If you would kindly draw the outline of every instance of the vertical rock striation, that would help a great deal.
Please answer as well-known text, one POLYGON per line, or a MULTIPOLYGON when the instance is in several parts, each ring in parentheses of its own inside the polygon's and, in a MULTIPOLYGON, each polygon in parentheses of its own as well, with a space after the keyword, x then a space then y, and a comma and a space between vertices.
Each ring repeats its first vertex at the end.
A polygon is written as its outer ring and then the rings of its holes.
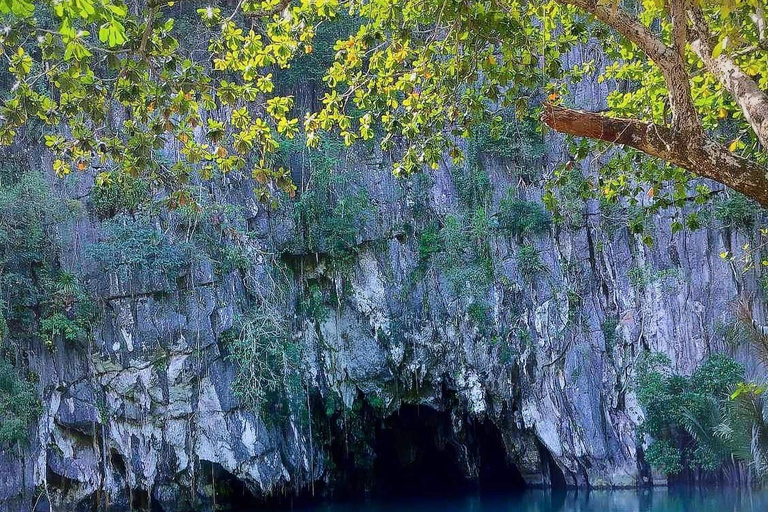
MULTIPOLYGON (((731 350, 722 327, 733 321, 731 302, 741 294, 759 294, 755 273, 742 275, 718 255, 747 242, 750 229, 734 230, 713 219, 708 228, 671 235, 664 213, 649 220, 657 243, 648 248, 595 202, 572 201, 570 221, 555 225, 545 219, 537 230, 511 227, 505 215, 511 199, 540 205, 543 170, 562 158, 561 141, 548 137, 543 154, 494 156, 494 147, 480 150, 472 170, 439 169, 430 175, 396 181, 384 157, 363 149, 334 159, 331 212, 305 225, 291 203, 269 212, 255 202, 247 180, 222 179, 205 193, 218 202, 236 207, 229 231, 221 230, 213 248, 237 247, 245 257, 235 268, 224 267, 209 245, 178 265, 165 265, 155 254, 135 264, 111 266, 92 249, 109 239, 109 224, 88 212, 63 226, 62 266, 78 275, 100 310, 91 341, 79 344, 56 338, 48 348, 38 339, 25 346, 30 368, 37 376, 44 409, 27 445, 0 451, 0 509, 44 509, 50 501, 57 510, 130 509, 158 505, 166 512, 211 507, 237 492, 258 498, 313 491, 342 492, 346 484, 370 489, 378 458, 377 439, 395 439, 399 416, 421 408, 437 449, 448 447, 462 476, 470 480, 481 478, 488 439, 498 437, 514 478, 531 485, 628 486, 651 484, 635 429, 643 417, 631 387, 632 363, 643 349, 665 352, 681 372, 689 372, 709 353, 731 350), (278 403, 265 395, 261 404, 246 404, 234 390, 242 360, 233 359, 231 341, 244 317, 269 309, 277 311, 299 356, 295 383, 283 375, 278 403), (364 194, 362 210, 349 222, 342 203, 348 190, 364 194)), ((148 226, 171 247, 181 246, 195 229, 172 215, 154 215, 148 226)), ((80 198, 88 211, 92 184, 84 177, 56 185, 62 198, 80 198)), ((304 153, 292 159, 295 177, 304 188, 315 186, 306 177, 318 169, 304 153)), ((605 92, 593 83, 576 91, 585 104, 598 105, 605 92)), ((401 460, 416 460, 412 444, 402 442, 401 460)), ((764 313, 758 303, 754 312, 762 322, 764 313)), ((128 216, 116 219, 125 226, 133 222, 128 216)))

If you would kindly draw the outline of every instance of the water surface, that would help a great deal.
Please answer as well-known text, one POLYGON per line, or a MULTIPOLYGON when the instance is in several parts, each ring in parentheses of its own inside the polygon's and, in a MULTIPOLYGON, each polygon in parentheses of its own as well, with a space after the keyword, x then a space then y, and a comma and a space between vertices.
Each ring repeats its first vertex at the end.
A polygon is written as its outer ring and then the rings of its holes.
POLYGON ((302 512, 768 512, 768 492, 717 488, 656 488, 648 490, 584 491, 557 491, 535 490, 512 494, 479 495, 475 494, 446 498, 416 498, 333 503, 293 509, 302 512))

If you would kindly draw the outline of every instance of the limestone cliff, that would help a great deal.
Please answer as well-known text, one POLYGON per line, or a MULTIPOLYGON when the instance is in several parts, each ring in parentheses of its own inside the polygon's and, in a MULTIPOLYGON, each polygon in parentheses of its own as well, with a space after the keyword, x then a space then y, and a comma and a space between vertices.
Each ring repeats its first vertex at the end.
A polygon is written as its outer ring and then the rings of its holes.
MULTIPOLYGON (((0 508, 27 510, 51 502, 57 510, 159 506, 168 511, 214 506, 236 493, 265 497, 303 493, 364 492, 381 484, 382 474, 428 458, 454 467, 456 478, 474 481, 499 470, 514 485, 635 486, 652 482, 635 429, 643 417, 631 388, 632 361, 645 349, 664 352, 686 373, 712 352, 741 350, 728 345, 725 327, 734 321, 730 303, 741 293, 760 295, 755 274, 741 275, 719 253, 743 246, 752 232, 727 226, 713 216, 707 228, 670 235, 670 219, 662 213, 648 220, 656 244, 649 248, 626 229, 619 210, 569 197, 567 219, 556 223, 540 210, 545 173, 565 157, 561 141, 549 135, 542 140, 517 132, 500 142, 472 142, 475 157, 465 169, 440 168, 430 174, 397 181, 386 157, 362 147, 349 152, 329 144, 318 157, 292 146, 285 154, 304 193, 272 210, 255 200, 248 180, 228 176, 198 189, 210 209, 185 218, 184 213, 140 215, 95 213, 92 177, 86 174, 53 184, 59 197, 81 202, 83 212, 62 224, 60 266, 74 273, 98 306, 98 317, 88 341, 77 344, 58 336, 47 347, 38 337, 24 346, 28 367, 36 376, 43 410, 26 446, 7 448, 0 455, 0 508), (234 349, 246 324, 279 329, 278 346, 261 344, 254 364, 234 349), (258 362, 281 356, 280 373, 265 385, 258 362), (264 387, 254 400, 237 384, 264 387), (120 245, 129 228, 137 244, 120 245), (242 369, 252 363, 251 382, 242 369)), ((50 168, 42 150, 25 157, 36 166, 50 168)), ((580 93, 598 103, 603 93, 587 83, 580 93)), ((763 319, 761 300, 754 301, 754 314, 763 319)))

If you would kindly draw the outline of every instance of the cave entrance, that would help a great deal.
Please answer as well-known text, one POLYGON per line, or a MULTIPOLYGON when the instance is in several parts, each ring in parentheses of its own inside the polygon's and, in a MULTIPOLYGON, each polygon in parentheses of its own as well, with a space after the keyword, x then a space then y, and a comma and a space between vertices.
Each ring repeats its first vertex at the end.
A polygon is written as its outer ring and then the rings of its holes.
POLYGON ((473 426, 475 442, 478 452, 478 464, 479 468, 478 485, 481 491, 502 492, 522 490, 526 485, 524 478, 516 466, 510 462, 507 456, 507 450, 498 427, 491 422, 487 420, 473 426))
POLYGON ((196 500, 198 506, 211 508, 213 510, 227 510, 238 511, 253 510, 253 508, 264 504, 266 500, 264 498, 255 496, 248 488, 244 482, 226 470, 220 464, 202 460, 200 464, 200 470, 196 500))
POLYGON ((377 433, 375 443, 375 458, 372 481, 375 493, 384 496, 434 494, 446 490, 460 490, 467 487, 468 481, 460 465, 456 448, 451 442, 451 428, 449 415, 430 408, 404 405, 398 412, 385 419, 377 433))
POLYGON ((505 491, 522 489, 525 483, 518 469, 507 460, 505 447, 499 431, 491 422, 470 423, 467 427, 466 438, 458 442, 453 432, 450 413, 412 405, 403 405, 398 412, 383 420, 376 434, 372 481, 374 493, 384 496, 443 495, 477 490, 486 491, 505 491))

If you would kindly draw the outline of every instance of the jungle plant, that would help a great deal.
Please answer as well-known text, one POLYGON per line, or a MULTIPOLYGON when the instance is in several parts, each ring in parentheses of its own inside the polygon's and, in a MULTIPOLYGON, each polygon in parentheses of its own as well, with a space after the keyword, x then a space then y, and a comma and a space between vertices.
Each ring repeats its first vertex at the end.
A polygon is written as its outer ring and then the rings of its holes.
POLYGON ((650 265, 643 266, 633 266, 628 271, 627 276, 631 285, 638 288, 646 287, 657 283, 661 283, 668 288, 673 286, 673 282, 680 279, 680 269, 676 267, 657 269, 650 265))
POLYGON ((620 335, 616 332, 619 325, 619 319, 615 316, 607 316, 601 324, 601 328, 604 338, 607 352, 611 355, 619 340, 620 335))
POLYGON ((149 200, 150 190, 147 182, 129 175, 123 176, 118 174, 114 179, 108 174, 103 174, 91 191, 91 196, 94 212, 99 219, 109 219, 120 213, 133 213, 144 203, 149 200))
POLYGON ((53 193, 40 173, 16 168, 14 172, 0 173, 0 179, 4 180, 0 193, 0 312, 5 330, 12 328, 17 335, 31 336, 37 329, 35 311, 48 311, 46 305, 55 297, 61 297, 71 289, 71 275, 63 281, 56 279, 67 274, 62 273, 57 260, 60 240, 55 227, 74 216, 53 193))
POLYGON ((42 303, 42 309, 43 314, 39 324, 39 333, 47 346, 52 349, 57 338, 61 338, 70 343, 89 341, 94 323, 99 315, 95 302, 85 290, 74 273, 63 271, 58 271, 55 279, 45 282, 45 288, 48 292, 48 296, 42 303))
POLYGON ((645 419, 640 428, 641 432, 650 435, 653 439, 646 453, 646 460, 668 475, 678 474, 686 468, 696 467, 712 472, 729 462, 734 451, 732 444, 716 433, 725 417, 728 422, 729 398, 744 377, 744 368, 731 358, 721 354, 712 355, 699 366, 689 378, 672 372, 670 359, 662 353, 646 353, 640 359, 636 367, 636 393, 645 413, 645 419))
POLYGON ((418 245, 419 256, 422 261, 426 261, 433 255, 440 252, 442 248, 441 240, 438 227, 436 223, 432 221, 419 236, 418 245))
POLYGON ((29 429, 41 411, 41 407, 37 392, 33 383, 22 378, 8 361, 0 356, 0 445, 5 445, 25 442, 29 435, 29 429))
POLYGON ((725 225, 738 229, 749 229, 753 228, 756 222, 759 209, 758 205, 741 194, 735 193, 731 193, 724 197, 720 197, 713 202, 713 210, 715 218, 725 225))
POLYGON ((290 416, 293 395, 301 390, 301 356, 299 344, 291 338, 286 320, 277 311, 269 308, 261 309, 256 308, 238 320, 235 327, 226 334, 223 341, 230 352, 229 359, 237 364, 237 374, 232 386, 235 396, 246 406, 260 410, 266 419, 273 421, 279 421, 290 416))
POLYGON ((120 215, 105 223, 102 238, 88 248, 88 254, 108 272, 120 271, 122 275, 127 276, 129 271, 143 270, 167 277, 174 277, 191 262, 190 245, 183 241, 174 240, 168 233, 159 231, 146 216, 135 218, 120 215))
POLYGON ((374 219, 375 209, 368 197, 367 190, 355 184, 355 177, 352 171, 345 170, 341 155, 343 147, 329 138, 323 145, 322 153, 310 154, 310 177, 308 185, 293 204, 294 219, 306 246, 304 249, 310 252, 327 253, 333 260, 343 261, 354 252, 360 240, 366 224, 374 219))
POLYGON ((436 261, 444 271, 455 293, 472 295, 477 300, 483 302, 487 299, 486 295, 489 287, 493 280, 493 262, 491 258, 487 240, 487 231, 482 227, 487 225, 487 215, 485 209, 478 209, 471 219, 450 215, 446 216, 439 234, 440 238, 439 245, 441 252, 436 261))
POLYGON ((531 282, 540 274, 546 270, 546 267, 541 258, 540 253, 533 245, 527 244, 520 247, 517 254, 517 260, 518 268, 524 281, 531 282))
POLYGON ((516 237, 531 236, 543 233, 549 228, 551 221, 551 216, 540 203, 517 199, 514 195, 513 190, 509 190, 507 197, 501 200, 496 216, 498 229, 511 234, 516 237))
POLYGON ((754 472, 758 479, 764 480, 768 475, 768 421, 765 398, 766 387, 753 383, 740 383, 724 407, 723 421, 716 427, 715 434, 726 444, 737 459, 746 462, 754 472))
MULTIPOLYGON (((546 184, 548 189, 543 199, 545 204, 552 213, 553 220, 558 224, 577 229, 583 227, 584 221, 585 202, 592 194, 592 184, 584 176, 579 168, 572 166, 557 173, 555 177, 546 184)), ((586 150, 579 148, 582 152, 586 150)))

